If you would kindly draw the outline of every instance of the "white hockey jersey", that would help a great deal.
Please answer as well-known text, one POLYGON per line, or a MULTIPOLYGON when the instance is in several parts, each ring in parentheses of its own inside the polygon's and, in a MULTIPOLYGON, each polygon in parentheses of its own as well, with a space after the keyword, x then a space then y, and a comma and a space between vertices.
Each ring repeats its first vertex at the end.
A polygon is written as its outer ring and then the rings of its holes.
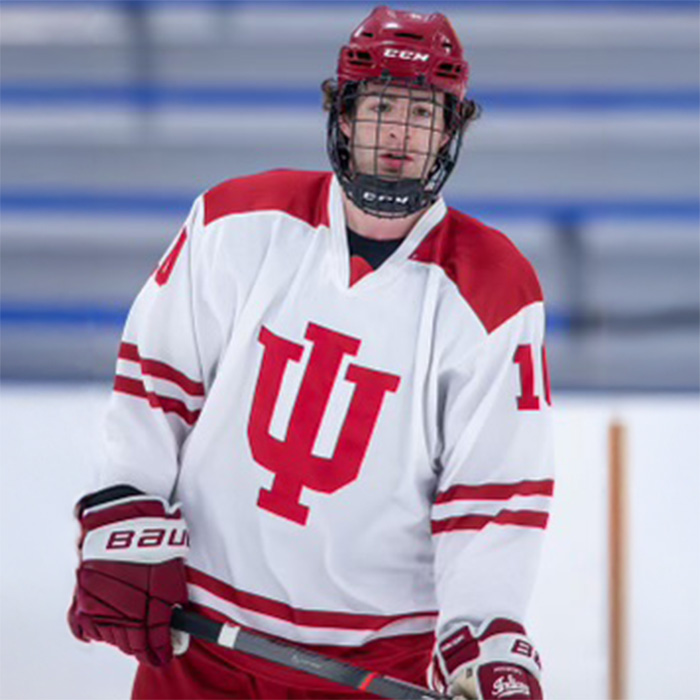
POLYGON ((193 603, 246 626, 302 643, 355 646, 380 638, 438 631, 444 634, 461 622, 476 624, 495 615, 521 621, 534 578, 553 485, 542 293, 532 268, 504 235, 436 201, 390 258, 372 274, 352 278, 340 188, 331 173, 276 171, 223 183, 198 198, 173 245, 136 300, 126 323, 106 425, 106 462, 99 485, 127 484, 180 502, 190 529, 189 590, 193 603))

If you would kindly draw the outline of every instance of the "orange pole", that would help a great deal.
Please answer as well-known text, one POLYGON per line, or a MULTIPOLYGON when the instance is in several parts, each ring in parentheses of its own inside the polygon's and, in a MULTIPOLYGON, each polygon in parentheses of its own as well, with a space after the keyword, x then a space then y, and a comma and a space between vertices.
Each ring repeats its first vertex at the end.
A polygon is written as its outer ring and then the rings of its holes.
POLYGON ((627 676, 627 617, 626 602, 627 574, 627 438, 625 426, 616 418, 609 426, 609 500, 608 504, 609 514, 609 653, 609 700, 626 700, 627 694, 626 682, 627 676))

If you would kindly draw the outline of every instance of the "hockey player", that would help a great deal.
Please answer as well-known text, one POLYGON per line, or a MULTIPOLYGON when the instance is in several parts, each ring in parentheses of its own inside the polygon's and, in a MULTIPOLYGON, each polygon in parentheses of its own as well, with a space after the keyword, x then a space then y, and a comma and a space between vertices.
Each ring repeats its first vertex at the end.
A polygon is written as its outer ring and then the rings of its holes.
POLYGON ((455 164, 464 128, 477 109, 465 96, 469 70, 459 40, 445 16, 404 12, 376 8, 341 50, 336 80, 323 85, 329 116, 328 147, 333 172, 274 171, 224 182, 198 198, 172 246, 137 298, 126 323, 106 425, 106 459, 98 490, 82 498, 76 509, 81 526, 80 560, 69 622, 78 639, 106 641, 139 659, 133 698, 340 698, 360 695, 325 681, 192 639, 184 654, 173 656, 169 625, 173 605, 187 605, 214 620, 232 622, 416 684, 425 684, 470 698, 541 698, 539 659, 523 625, 553 487, 542 293, 533 269, 503 234, 445 205, 439 192, 455 164))

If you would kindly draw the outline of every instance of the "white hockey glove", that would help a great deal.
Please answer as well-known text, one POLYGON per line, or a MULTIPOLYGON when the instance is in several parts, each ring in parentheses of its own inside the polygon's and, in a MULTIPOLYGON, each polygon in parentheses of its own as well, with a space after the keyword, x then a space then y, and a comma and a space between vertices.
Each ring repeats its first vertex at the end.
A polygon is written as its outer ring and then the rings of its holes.
POLYGON ((539 657, 522 626, 515 622, 502 618, 487 620, 477 629, 467 624, 438 642, 428 673, 428 681, 431 687, 440 692, 473 700, 542 700, 543 696, 539 681, 540 673, 539 657))

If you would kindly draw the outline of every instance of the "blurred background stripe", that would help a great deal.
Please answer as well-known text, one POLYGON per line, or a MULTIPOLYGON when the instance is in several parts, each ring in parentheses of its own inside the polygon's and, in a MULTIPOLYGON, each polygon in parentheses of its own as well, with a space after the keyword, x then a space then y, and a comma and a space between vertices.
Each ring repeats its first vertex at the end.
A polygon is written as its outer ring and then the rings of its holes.
MULTIPOLYGON (((168 1, 42 2, 0 2, 0 143, 3 161, 0 200, 2 235, 1 379, 106 380, 111 376, 121 323, 132 300, 177 231, 195 196, 223 179, 274 168, 326 169, 325 126, 319 86, 334 71, 338 47, 373 4, 364 2, 300 2, 168 1)), ((401 3, 421 11, 445 10, 463 39, 471 65, 471 95, 483 105, 483 116, 466 135, 464 152, 446 190, 448 203, 505 231, 537 266, 550 307, 550 359, 554 389, 700 390, 700 131, 700 14, 697 2, 655 1, 468 1, 401 3)))

